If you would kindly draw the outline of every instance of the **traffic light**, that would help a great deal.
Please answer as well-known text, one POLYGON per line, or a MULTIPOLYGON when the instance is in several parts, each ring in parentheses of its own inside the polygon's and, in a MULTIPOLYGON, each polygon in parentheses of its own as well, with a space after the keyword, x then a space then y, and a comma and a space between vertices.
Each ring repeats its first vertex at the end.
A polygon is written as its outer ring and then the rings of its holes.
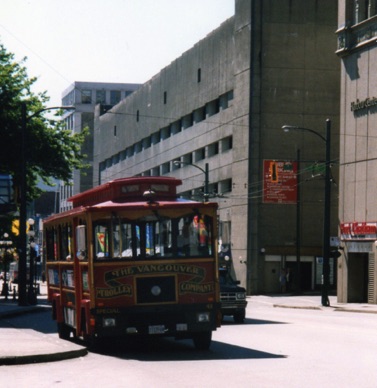
POLYGON ((19 219, 16 219, 12 221, 12 227, 11 229, 13 234, 17 236, 19 235, 19 219))
POLYGON ((274 182, 278 182, 278 167, 276 162, 270 162, 270 173, 271 181, 274 182))

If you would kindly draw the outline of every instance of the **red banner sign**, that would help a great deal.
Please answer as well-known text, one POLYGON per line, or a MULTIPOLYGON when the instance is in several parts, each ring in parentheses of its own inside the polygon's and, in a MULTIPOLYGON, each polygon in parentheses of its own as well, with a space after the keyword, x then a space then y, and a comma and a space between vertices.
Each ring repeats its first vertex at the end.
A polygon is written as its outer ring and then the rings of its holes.
POLYGON ((263 202, 266 203, 289 204, 295 204, 297 201, 297 162, 287 161, 265 160, 263 161, 264 173, 264 179, 263 202))

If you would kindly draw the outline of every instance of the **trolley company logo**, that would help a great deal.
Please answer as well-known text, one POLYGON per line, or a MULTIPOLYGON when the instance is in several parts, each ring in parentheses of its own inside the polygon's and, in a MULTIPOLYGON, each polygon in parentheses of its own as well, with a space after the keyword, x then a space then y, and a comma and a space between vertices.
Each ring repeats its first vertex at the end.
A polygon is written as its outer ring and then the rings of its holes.
POLYGON ((114 298, 120 296, 132 296, 132 286, 123 283, 125 279, 132 276, 145 275, 178 274, 192 276, 188 281, 184 281, 179 284, 179 288, 180 294, 191 293, 197 293, 201 294, 213 292, 214 290, 214 282, 207 283, 203 283, 206 274, 206 270, 200 266, 181 264, 147 264, 143 265, 136 265, 127 267, 123 267, 113 270, 105 272, 104 278, 107 288, 97 288, 97 297, 102 298, 114 298))

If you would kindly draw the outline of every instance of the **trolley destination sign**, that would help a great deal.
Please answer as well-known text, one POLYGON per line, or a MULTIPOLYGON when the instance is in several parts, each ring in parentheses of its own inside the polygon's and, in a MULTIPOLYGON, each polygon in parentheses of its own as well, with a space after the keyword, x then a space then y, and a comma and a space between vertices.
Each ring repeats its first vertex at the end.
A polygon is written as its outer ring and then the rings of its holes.
POLYGON ((263 172, 264 176, 263 183, 263 203, 288 204, 296 204, 297 200, 297 162, 291 161, 265 160, 263 162, 263 172))

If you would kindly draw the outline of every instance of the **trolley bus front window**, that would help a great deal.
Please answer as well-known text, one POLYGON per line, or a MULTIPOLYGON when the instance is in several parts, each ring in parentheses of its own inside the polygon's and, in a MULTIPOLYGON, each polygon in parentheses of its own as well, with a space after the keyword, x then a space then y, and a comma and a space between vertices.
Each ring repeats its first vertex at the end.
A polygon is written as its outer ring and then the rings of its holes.
POLYGON ((212 233, 212 219, 208 216, 192 214, 191 215, 177 218, 159 217, 143 217, 136 220, 116 219, 96 222, 94 226, 95 256, 97 260, 122 259, 130 260, 171 258, 204 257, 212 256, 214 252, 212 233))

